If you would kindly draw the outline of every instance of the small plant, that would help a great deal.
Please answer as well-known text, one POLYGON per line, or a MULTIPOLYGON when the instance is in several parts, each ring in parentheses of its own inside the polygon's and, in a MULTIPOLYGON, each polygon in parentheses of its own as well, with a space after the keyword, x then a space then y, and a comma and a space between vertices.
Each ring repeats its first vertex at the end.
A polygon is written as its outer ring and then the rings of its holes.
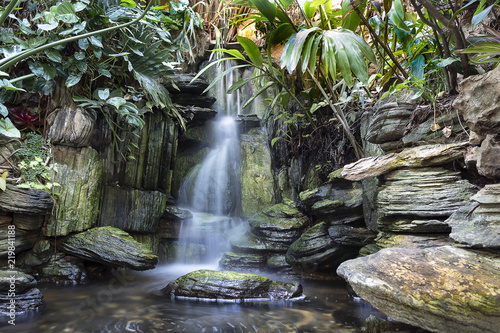
POLYGON ((8 109, 11 119, 16 126, 21 129, 26 128, 30 129, 32 131, 36 131, 36 128, 40 126, 41 122, 40 122, 38 114, 32 115, 26 107, 19 108, 21 109, 12 108, 8 109))
POLYGON ((17 153, 23 158, 18 165, 21 175, 18 181, 18 188, 30 189, 45 190, 53 194, 53 188, 61 184, 51 182, 51 170, 57 171, 54 166, 49 166, 48 162, 51 156, 47 145, 44 138, 41 135, 31 132, 26 135, 26 139, 23 145, 17 153))

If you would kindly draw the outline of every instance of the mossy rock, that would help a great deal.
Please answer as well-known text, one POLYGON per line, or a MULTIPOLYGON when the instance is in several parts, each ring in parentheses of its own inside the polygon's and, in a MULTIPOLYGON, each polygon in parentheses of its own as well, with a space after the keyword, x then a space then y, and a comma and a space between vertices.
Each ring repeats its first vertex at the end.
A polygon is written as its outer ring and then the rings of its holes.
POLYGON ((260 254, 250 253, 246 253, 226 252, 218 263, 222 269, 239 270, 245 270, 252 269, 257 270, 262 269, 265 265, 266 261, 266 257, 260 254))
POLYGON ((255 299, 288 299, 300 296, 302 295, 302 286, 297 282, 287 283, 274 281, 266 277, 248 273, 240 273, 228 271, 198 270, 185 275, 170 283, 161 291, 167 295, 173 295, 177 297, 192 297, 206 299, 248 300, 255 299))
POLYGON ((119 267, 126 267, 138 270, 146 270, 154 268, 158 261, 158 257, 151 252, 146 246, 136 241, 126 232, 114 227, 107 226, 95 228, 72 236, 58 244, 58 248, 62 251, 87 260, 101 263, 105 265, 119 267))

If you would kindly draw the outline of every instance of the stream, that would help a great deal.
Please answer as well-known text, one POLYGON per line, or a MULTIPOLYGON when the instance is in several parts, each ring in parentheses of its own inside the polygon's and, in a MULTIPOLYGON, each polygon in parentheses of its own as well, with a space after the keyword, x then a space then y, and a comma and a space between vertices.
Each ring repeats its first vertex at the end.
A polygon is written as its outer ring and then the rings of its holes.
MULTIPOLYGON (((16 326, 0 326, 0 331, 5 333, 36 332, 185 332, 193 333, 210 332, 361 332, 366 318, 371 314, 384 316, 360 299, 349 294, 343 281, 303 282, 305 299, 293 301, 284 301, 229 303, 172 299, 166 296, 161 295, 160 290, 177 277, 194 270, 202 268, 216 269, 216 266, 184 265, 164 265, 150 271, 141 272, 129 271, 117 271, 109 281, 80 286, 57 286, 41 287, 47 305, 41 311, 16 318, 16 326)), ((270 277, 280 280, 286 280, 282 277, 270 277)))

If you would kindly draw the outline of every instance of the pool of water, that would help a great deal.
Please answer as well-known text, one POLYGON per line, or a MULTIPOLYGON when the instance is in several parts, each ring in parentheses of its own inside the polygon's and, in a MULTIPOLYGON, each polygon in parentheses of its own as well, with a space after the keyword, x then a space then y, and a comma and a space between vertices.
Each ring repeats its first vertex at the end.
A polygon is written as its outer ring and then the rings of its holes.
MULTIPOLYGON (((183 265, 168 265, 144 272, 118 271, 109 280, 82 286, 69 287, 53 286, 41 288, 46 304, 45 308, 29 315, 16 317, 16 326, 6 325, 4 320, 0 327, 0 332, 58 332, 226 332, 362 332, 365 319, 371 314, 383 316, 364 301, 350 294, 342 281, 332 281, 316 282, 302 281, 306 298, 295 301, 282 301, 227 303, 173 299, 159 293, 169 282, 186 273, 201 268, 215 268, 183 265)), ((270 276, 275 279, 285 281, 288 279, 270 276)))

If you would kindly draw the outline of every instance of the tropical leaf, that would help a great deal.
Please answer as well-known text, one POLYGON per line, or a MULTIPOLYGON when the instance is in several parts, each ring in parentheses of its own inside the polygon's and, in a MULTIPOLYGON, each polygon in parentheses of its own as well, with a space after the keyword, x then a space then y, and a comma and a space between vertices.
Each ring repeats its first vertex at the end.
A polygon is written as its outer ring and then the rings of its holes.
MULTIPOLYGON (((357 13, 353 9, 351 0, 343 0, 341 9, 342 17, 342 27, 349 30, 354 31, 356 30, 361 22, 361 19, 357 13)), ((358 7, 361 12, 364 12, 365 8, 365 3, 363 3, 358 7)))
POLYGON ((269 22, 273 23, 277 13, 277 9, 275 4, 267 0, 250 0, 250 1, 259 11, 261 13, 269 20, 269 22))
POLYGON ((262 67, 263 63, 263 59, 260 50, 254 42, 248 38, 240 36, 237 36, 237 38, 238 42, 242 45, 250 60, 253 64, 254 66, 259 68, 262 67))
POLYGON ((0 118, 0 135, 13 138, 19 138, 22 136, 21 135, 20 131, 16 128, 9 118, 0 118))
MULTIPOLYGON (((302 53, 304 44, 311 33, 321 30, 317 27, 313 27, 311 28, 302 30, 297 33, 293 42, 293 49, 286 54, 286 58, 282 60, 285 60, 285 64, 283 61, 281 63, 281 68, 286 67, 289 73, 293 72, 297 66, 298 63, 301 58, 302 53)), ((310 50, 305 49, 307 50, 303 52, 308 54, 304 57, 304 62, 308 62, 310 54, 310 50), (305 59, 307 56, 307 60, 305 59)))

